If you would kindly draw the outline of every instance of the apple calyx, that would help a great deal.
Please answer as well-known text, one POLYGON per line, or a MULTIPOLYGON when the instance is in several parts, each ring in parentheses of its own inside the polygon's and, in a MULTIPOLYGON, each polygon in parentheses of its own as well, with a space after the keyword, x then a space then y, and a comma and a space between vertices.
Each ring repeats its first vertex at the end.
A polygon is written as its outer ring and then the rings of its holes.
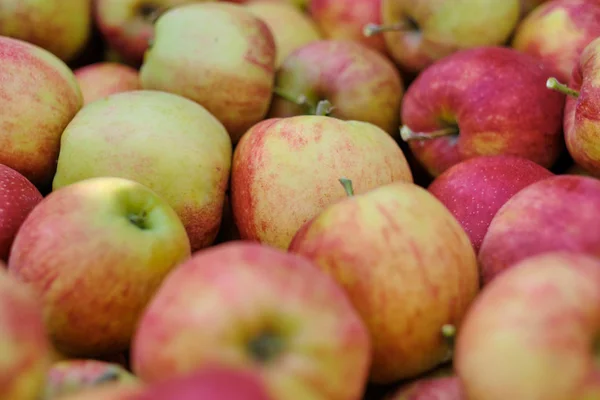
POLYGON ((344 189, 348 197, 350 197, 354 196, 354 191, 353 187, 352 182, 350 179, 346 178, 340 178, 338 181, 340 182, 344 189))
POLYGON ((411 17, 406 17, 406 18, 396 23, 387 25, 383 25, 372 23, 365 25, 362 32, 364 36, 368 37, 385 32, 396 31, 418 31, 419 29, 418 24, 411 17))
POLYGON ((430 132, 415 132, 411 130, 407 125, 403 125, 400 130, 400 135, 403 141, 407 142, 411 141, 422 140, 428 140, 437 138, 441 137, 458 135, 459 131, 458 127, 453 126, 430 132))
POLYGON ((270 331, 264 331, 248 342, 248 350, 252 358, 256 361, 262 363, 267 363, 277 358, 284 350, 284 342, 280 335, 278 335, 270 331))
POLYGON ((132 224, 136 226, 142 230, 144 230, 148 229, 147 222, 147 213, 146 211, 142 211, 138 213, 130 213, 127 215, 128 219, 132 224))
POLYGON ((447 361, 451 360, 453 357, 454 350, 457 330, 454 324, 444 324, 441 329, 442 338, 448 348, 448 352, 444 360, 447 361))
POLYGON ((556 79, 556 78, 552 77, 547 80, 546 85, 547 88, 564 94, 568 95, 578 99, 580 92, 570 88, 566 85, 560 82, 556 79))

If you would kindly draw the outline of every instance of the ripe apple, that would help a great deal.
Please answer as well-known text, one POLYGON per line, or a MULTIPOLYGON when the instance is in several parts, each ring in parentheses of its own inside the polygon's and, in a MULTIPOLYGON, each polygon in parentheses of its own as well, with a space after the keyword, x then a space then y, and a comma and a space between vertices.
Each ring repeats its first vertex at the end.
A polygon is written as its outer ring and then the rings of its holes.
POLYGON ((13 169, 0 163, 0 260, 7 261, 14 238, 19 228, 32 209, 42 200, 43 196, 35 186, 26 178, 21 174, 13 169))
POLYGON ((365 326, 340 287, 327 275, 305 258, 257 243, 237 241, 218 245, 195 253, 168 276, 144 312, 132 342, 131 359, 134 373, 147 383, 158 382, 213 365, 220 365, 252 370, 260 373, 276 399, 358 399, 364 390, 371 356, 370 340, 365 326))
POLYGON ((2 65, 0 69, 0 98, 6 99, 0 108, 0 163, 15 169, 43 191, 48 189, 56 168, 56 161, 59 151, 61 134, 66 126, 83 105, 82 95, 74 75, 67 65, 51 53, 39 47, 21 40, 0 36, 0 61, 2 65))
POLYGON ((159 90, 178 94, 195 101, 203 106, 223 123, 235 144, 246 130, 265 117, 271 100, 275 70, 276 46, 273 35, 267 25, 244 6, 235 4, 206 2, 179 6, 164 13, 157 21, 154 41, 146 56, 140 71, 140 78, 144 89, 159 90))
MULTIPOLYGON (((51 400, 138 400, 145 392, 147 387, 141 383, 137 385, 124 385, 118 382, 114 383, 109 383, 97 387, 91 388, 62 396, 57 399, 48 399, 51 400)), ((173 398, 169 398, 169 400, 180 400, 173 398)))
POLYGON ((154 34, 154 23, 159 16, 168 9, 189 3, 204 1, 216 1, 214 0, 154 0, 150 1, 130 0, 94 0, 94 16, 99 29, 108 46, 122 58, 124 62, 136 66, 140 66, 154 34))
POLYGON ((503 204, 515 194, 528 185, 554 175, 547 169, 525 158, 507 155, 477 157, 463 161, 451 167, 439 176, 429 185, 428 190, 445 205, 458 220, 469 236, 476 252, 478 252, 486 232, 493 217, 503 204))
POLYGON ((462 381, 465 398, 476 400, 524 399, 533 400, 579 400, 600 398, 600 386, 594 377, 598 376, 598 316, 600 312, 600 259, 587 255, 568 252, 549 252, 524 259, 484 288, 469 311, 457 338, 454 363, 457 373, 462 381))
POLYGON ((141 89, 141 85, 138 71, 132 67, 124 64, 112 62, 99 62, 83 66, 73 71, 83 95, 84 105, 105 97, 111 94, 127 91, 137 90, 141 89))
POLYGON ((520 0, 521 8, 521 20, 534 10, 541 4, 546 2, 549 0, 520 0))
POLYGON ((404 88, 401 76, 391 61, 381 54, 361 44, 347 40, 321 40, 306 45, 296 50, 287 57, 277 72, 275 80, 275 93, 269 113, 269 117, 287 117, 296 115, 315 114, 319 100, 328 100, 334 107, 330 115, 339 119, 369 122, 379 127, 394 136, 398 136, 399 114, 404 88))
POLYGON ((168 201, 178 214, 185 226, 191 243, 192 251, 210 245, 216 237, 221 221, 224 197, 228 184, 232 153, 231 141, 223 125, 203 107, 192 101, 177 95, 163 92, 142 90, 114 94, 103 100, 86 105, 64 131, 53 188, 57 189, 86 178, 105 176, 117 176, 137 181, 152 189, 168 201))
POLYGON ((577 66, 580 55, 587 44, 600 35, 600 2, 586 0, 554 0, 541 5, 528 15, 519 25, 515 33, 512 43, 513 48, 530 54, 544 61, 554 73, 557 79, 568 83, 573 70, 577 66))
POLYGON ((325 116, 315 115, 266 120, 255 125, 242 138, 234 152, 231 177, 231 198, 233 214, 241 239, 258 241, 285 250, 299 228, 327 206, 345 197, 345 192, 338 182, 339 177, 344 176, 354 181, 356 193, 361 193, 395 181, 412 181, 412 174, 402 151, 390 135, 374 125, 357 121, 345 121, 325 116))
POLYGON ((25 400, 36 400, 43 392, 45 377, 51 363, 50 344, 45 333, 42 318, 41 307, 33 291, 23 283, 18 281, 8 274, 4 262, 0 261, 0 398, 4 399, 25 400))
POLYGON ((365 35, 383 34, 389 54, 403 70, 417 73, 437 61, 457 51, 475 47, 502 45, 507 41, 519 21, 520 7, 520 0, 426 0, 422 1, 406 0, 381 0, 382 25, 369 24, 364 27, 365 35))
POLYGON ((534 183, 523 189, 504 204, 493 218, 482 244, 479 255, 483 281, 486 284, 524 258, 546 252, 559 250, 589 253, 600 257, 600 231, 597 224, 600 219, 600 180, 590 177, 575 175, 557 175, 534 183))
POLYGON ((401 117, 404 124, 401 131, 402 138, 408 142, 414 155, 434 177, 461 161, 478 156, 495 155, 513 155, 529 159, 548 169, 554 164, 564 149, 564 142, 561 130, 565 97, 547 90, 544 85, 551 73, 541 62, 532 56, 513 49, 501 47, 481 47, 457 52, 432 65, 420 74, 407 90, 402 104, 401 117))
POLYGON ((255 0, 247 3, 246 9, 266 23, 272 34, 276 45, 276 55, 275 68, 279 67, 284 59, 291 53, 304 45, 321 39, 322 36, 315 23, 311 18, 291 3, 283 1, 265 0, 255 0))
POLYGON ((423 188, 409 182, 397 182, 374 189, 361 195, 355 195, 348 180, 342 179, 350 197, 331 205, 302 227, 294 237, 288 251, 306 257, 335 279, 346 291, 353 304, 370 330, 373 352, 370 380, 376 383, 389 383, 416 376, 430 370, 446 360, 449 352, 448 344, 443 335, 444 326, 458 326, 469 305, 478 292, 479 278, 476 256, 467 235, 458 222, 441 202, 423 188))
POLYGON ((382 35, 366 36, 363 33, 364 26, 368 24, 380 24, 382 16, 381 9, 382 0, 310 0, 308 10, 309 14, 319 27, 321 31, 327 39, 344 39, 359 42, 383 54, 387 54, 386 44, 382 35))
POLYGON ((600 37, 587 44, 581 55, 580 59, 573 72, 569 87, 553 77, 547 81, 547 88, 566 94, 566 104, 564 112, 564 135, 568 151, 575 162, 595 176, 600 176, 600 124, 595 116, 600 110, 600 102, 596 99, 598 70, 600 66, 600 37))
POLYGON ((387 400, 461 400, 465 399, 460 380, 457 376, 439 376, 441 377, 424 378, 400 386, 387 400))
POLYGON ((140 183, 116 177, 103 177, 84 180, 52 192, 32 210, 17 233, 8 263, 9 272, 20 280, 31 285, 42 302, 46 328, 58 351, 73 357, 90 357, 114 354, 127 349, 140 313, 167 273, 190 255, 189 241, 183 225, 175 212, 164 199, 140 183))
POLYGON ((42 1, 36 0, 2 0, 0 7, 0 35, 22 40, 45 49, 66 62, 71 61, 83 50, 91 36, 92 18, 92 0, 46 0, 42 1))

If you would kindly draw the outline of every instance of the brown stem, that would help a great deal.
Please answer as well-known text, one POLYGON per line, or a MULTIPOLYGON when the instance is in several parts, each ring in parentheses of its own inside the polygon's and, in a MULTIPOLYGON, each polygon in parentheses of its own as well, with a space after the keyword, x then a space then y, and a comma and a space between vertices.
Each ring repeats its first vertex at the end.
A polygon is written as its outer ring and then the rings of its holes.
POLYGON ((430 132, 415 132, 411 130, 407 125, 403 125, 400 130, 401 139, 407 142, 417 140, 428 140, 441 137, 455 135, 459 133, 458 127, 450 127, 430 132))
POLYGON ((394 24, 386 25, 381 25, 373 23, 369 23, 363 27, 363 35, 368 37, 385 32, 392 31, 402 31, 409 30, 410 26, 406 21, 401 21, 394 24))
POLYGON ((352 182, 350 179, 344 178, 340 178, 339 181, 342 185, 348 197, 350 197, 354 196, 354 191, 353 187, 352 182))
POLYGON ((562 83, 559 82, 556 78, 552 77, 547 80, 546 85, 547 88, 561 93, 567 95, 577 98, 579 97, 580 92, 570 88, 566 85, 562 83))

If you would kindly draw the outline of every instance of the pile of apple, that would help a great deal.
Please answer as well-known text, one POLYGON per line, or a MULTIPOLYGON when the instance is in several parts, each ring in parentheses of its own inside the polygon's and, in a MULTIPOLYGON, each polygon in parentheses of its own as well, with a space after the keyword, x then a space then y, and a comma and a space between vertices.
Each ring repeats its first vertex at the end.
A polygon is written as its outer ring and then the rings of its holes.
POLYGON ((148 0, 0 0, 0 400, 587 400, 600 399, 600 6, 599 0, 259 0, 237 1, 148 0))

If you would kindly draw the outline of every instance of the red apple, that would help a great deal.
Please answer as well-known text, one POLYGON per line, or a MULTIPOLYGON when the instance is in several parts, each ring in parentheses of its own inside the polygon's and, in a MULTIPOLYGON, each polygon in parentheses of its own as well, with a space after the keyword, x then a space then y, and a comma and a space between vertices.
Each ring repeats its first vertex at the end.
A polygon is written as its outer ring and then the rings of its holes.
POLYGON ((461 380, 456 376, 442 376, 440 377, 429 377, 417 380, 413 382, 403 385, 385 400, 466 400, 462 388, 461 380))
POLYGON ((574 68, 578 64, 580 55, 587 44, 600 35, 600 3, 596 1, 584 0, 553 0, 541 5, 534 10, 521 22, 516 31, 511 45, 516 49, 532 55, 544 61, 560 81, 568 82, 574 68))
POLYGON ((261 244, 238 241, 219 245, 197 252, 169 275, 147 308, 138 326, 132 345, 132 365, 134 373, 146 382, 153 383, 180 376, 211 365, 220 365, 252 370, 261 375, 275 399, 297 400, 308 399, 359 399, 364 389, 371 357, 370 340, 365 326, 340 287, 313 264, 304 258, 261 244))
POLYGON ((591 177, 571 175, 557 175, 534 183, 523 189, 504 204, 493 218, 482 244, 479 255, 483 282, 486 284, 524 258, 550 251, 565 250, 588 253, 600 257, 600 180, 591 177))
POLYGON ((99 63, 89 64, 73 71, 82 92, 84 104, 86 104, 105 97, 111 94, 141 89, 138 71, 130 66, 124 64, 112 62, 97 62, 99 63))
POLYGON ((39 191, 30 181, 21 174, 13 169, 0 163, 0 260, 7 262, 10 251, 15 235, 26 217, 31 211, 43 198, 42 194, 39 191))
POLYGON ((404 97, 401 114, 404 125, 401 132, 403 139, 409 141, 410 147, 415 156, 427 169, 431 175, 437 176, 460 161, 478 156, 491 155, 513 155, 529 159, 547 168, 552 167, 565 147, 561 130, 565 97, 547 90, 545 84, 551 73, 542 62, 531 56, 512 49, 500 47, 481 47, 454 53, 424 70, 409 87, 404 97))
POLYGON ((458 220, 469 236, 476 252, 478 252, 486 232, 493 217, 503 204, 521 189, 533 183, 554 175, 550 171, 527 159, 519 157, 506 155, 482 156, 463 161, 453 166, 440 175, 429 185, 428 190, 442 202, 458 220))
POLYGON ((598 363, 598 334, 600 327, 600 258, 569 252, 550 252, 524 259, 485 287, 470 309, 458 334, 455 351, 454 366, 461 381, 466 398, 470 400, 499 400, 516 399, 539 400, 583 400, 600 398, 600 384, 597 378, 600 374, 598 363))

